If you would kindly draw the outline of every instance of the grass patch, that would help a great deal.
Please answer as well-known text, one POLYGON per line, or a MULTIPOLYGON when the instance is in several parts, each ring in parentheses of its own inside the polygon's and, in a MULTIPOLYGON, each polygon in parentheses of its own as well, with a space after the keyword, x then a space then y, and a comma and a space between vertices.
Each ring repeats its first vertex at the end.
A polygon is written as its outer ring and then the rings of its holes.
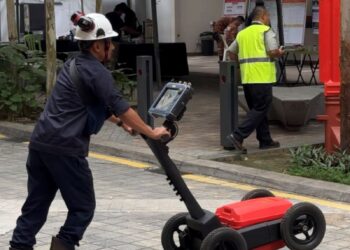
POLYGON ((349 173, 345 173, 344 170, 336 168, 326 168, 318 167, 312 166, 314 167, 308 167, 292 166, 287 169, 287 173, 291 175, 299 176, 304 177, 321 180, 350 185, 350 175, 349 173))
POLYGON ((280 150, 261 152, 254 154, 238 157, 227 157, 218 160, 220 161, 228 163, 241 165, 254 168, 277 172, 314 179, 350 185, 350 155, 345 152, 337 152, 333 154, 327 154, 322 147, 307 146, 303 146, 290 150, 280 150))

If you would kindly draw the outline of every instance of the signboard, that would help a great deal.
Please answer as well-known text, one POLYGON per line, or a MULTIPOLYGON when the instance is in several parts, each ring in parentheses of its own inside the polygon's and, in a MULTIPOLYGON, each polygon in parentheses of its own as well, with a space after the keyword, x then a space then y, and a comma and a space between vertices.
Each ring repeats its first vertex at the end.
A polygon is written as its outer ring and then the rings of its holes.
POLYGON ((224 0, 224 16, 245 16, 246 8, 246 0, 224 0))
POLYGON ((306 15, 306 0, 282 0, 283 23, 284 35, 285 44, 289 45, 298 44, 304 44, 305 29, 306 15))
MULTIPOLYGON (((306 0, 282 0, 283 25, 284 37, 285 45, 304 44, 305 27, 306 17, 306 0)), ((270 15, 271 25, 272 28, 275 32, 278 38, 278 21, 276 0, 265 0, 265 6, 268 11, 270 15)), ((255 0, 250 0, 249 13, 254 9, 255 5, 255 0)))

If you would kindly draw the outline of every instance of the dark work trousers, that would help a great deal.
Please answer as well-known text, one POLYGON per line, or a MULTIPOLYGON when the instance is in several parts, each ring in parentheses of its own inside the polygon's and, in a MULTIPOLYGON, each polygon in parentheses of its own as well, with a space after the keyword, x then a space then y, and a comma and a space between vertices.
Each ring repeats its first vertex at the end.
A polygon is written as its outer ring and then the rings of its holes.
POLYGON ((234 130, 234 135, 238 140, 242 141, 246 138, 256 129, 257 140, 262 144, 266 143, 270 143, 272 140, 269 129, 267 114, 271 104, 272 100, 272 84, 243 84, 244 93, 249 109, 246 117, 240 125, 234 130))
POLYGON ((57 237, 72 245, 78 245, 79 240, 81 240, 84 232, 92 220, 95 208, 95 198, 92 174, 85 157, 71 156, 63 156, 36 151, 30 149, 26 165, 28 174, 28 181, 27 185, 28 191, 28 196, 22 208, 22 215, 18 218, 17 223, 10 245, 20 249, 25 246, 30 247, 36 244, 35 236, 39 231, 45 222, 48 214, 49 207, 55 196, 57 190, 60 190, 63 199, 68 209, 68 214, 64 225, 61 227, 57 237))

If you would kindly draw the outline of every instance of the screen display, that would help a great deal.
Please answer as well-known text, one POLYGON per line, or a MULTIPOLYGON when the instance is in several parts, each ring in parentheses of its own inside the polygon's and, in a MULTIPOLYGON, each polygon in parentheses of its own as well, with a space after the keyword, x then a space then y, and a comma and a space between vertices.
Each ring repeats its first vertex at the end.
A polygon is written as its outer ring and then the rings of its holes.
POLYGON ((164 111, 170 111, 177 99, 178 93, 178 89, 167 89, 155 107, 155 109, 161 110, 164 111))

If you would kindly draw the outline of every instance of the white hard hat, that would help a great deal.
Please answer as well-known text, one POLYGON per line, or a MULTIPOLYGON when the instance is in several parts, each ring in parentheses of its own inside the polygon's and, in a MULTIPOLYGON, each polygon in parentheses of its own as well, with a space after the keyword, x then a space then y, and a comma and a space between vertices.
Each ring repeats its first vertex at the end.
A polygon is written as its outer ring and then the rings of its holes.
POLYGON ((79 18, 82 19, 83 24, 87 25, 88 29, 79 25, 80 21, 78 21, 78 24, 76 30, 75 37, 73 37, 77 40, 99 40, 118 36, 118 33, 113 30, 110 22, 104 15, 97 13, 91 13, 81 17, 79 18))

